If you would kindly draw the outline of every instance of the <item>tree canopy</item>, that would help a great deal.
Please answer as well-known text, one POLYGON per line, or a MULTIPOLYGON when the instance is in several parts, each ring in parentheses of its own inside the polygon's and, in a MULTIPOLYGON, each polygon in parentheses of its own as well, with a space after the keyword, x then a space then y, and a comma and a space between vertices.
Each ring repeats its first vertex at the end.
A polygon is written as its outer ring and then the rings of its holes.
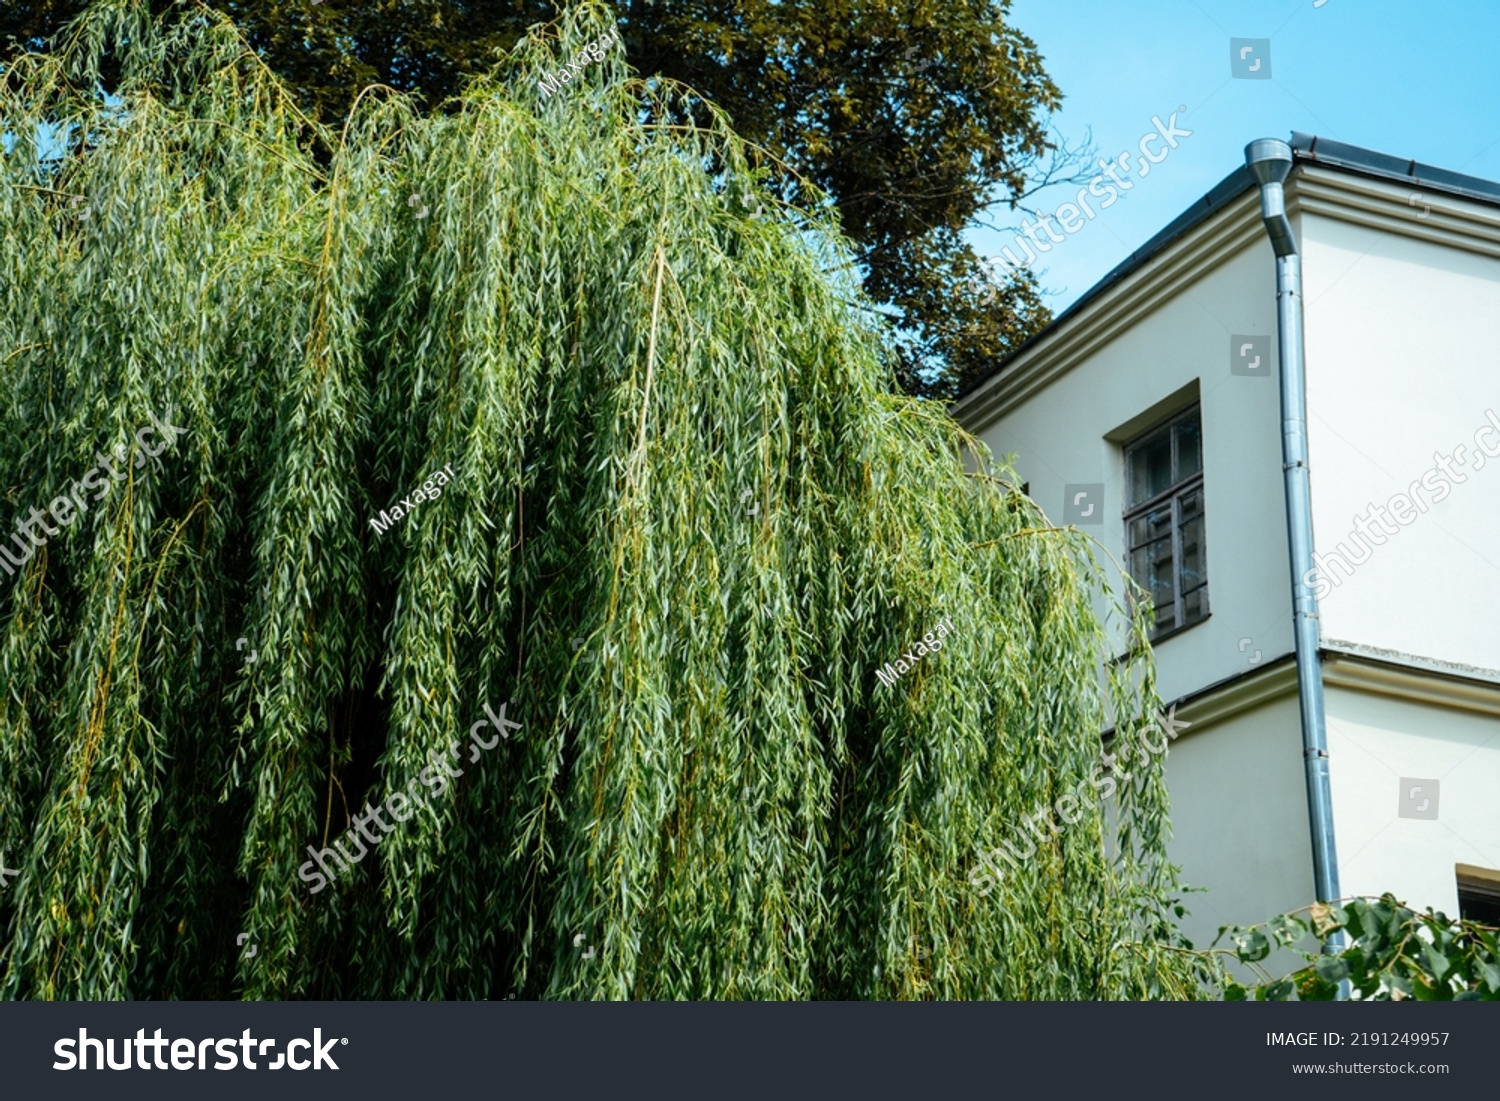
POLYGON ((606 50, 549 96, 536 83, 613 25, 591 4, 531 36, 445 114, 423 115, 403 93, 372 88, 337 130, 306 116, 230 23, 203 9, 157 27, 144 5, 117 0, 91 9, 62 48, 8 65, 0 116, 14 143, 0 171, 0 468, 16 566, 0 579, 0 851, 21 874, 0 891, 0 996, 31 998, 1120 998, 1197 996, 1205 966, 1176 947, 1160 759, 1144 751, 1109 816, 1096 800, 985 898, 968 882, 976 852, 1092 774, 1107 724, 1122 748, 1144 738, 1157 701, 1139 616, 1112 628, 1094 612, 1104 578, 1078 532, 1057 530, 938 406, 889 393, 894 352, 848 273, 851 248, 829 213, 763 212, 752 155, 721 114, 681 85, 631 76, 624 52, 606 50), (308 889, 309 850, 329 846, 373 803, 412 789, 429 798, 324 890, 308 889), (954 633, 893 687, 874 676, 948 617, 954 633), (383 531, 371 521, 450 468, 452 481, 383 531), (472 726, 505 704, 508 738, 471 747, 472 726), (187 433, 154 453, 131 449, 161 419, 187 433), (66 156, 38 161, 43 126, 67 137, 66 156), (56 503, 110 469, 68 521, 56 503), (52 510, 39 544, 18 532, 37 508, 52 510), (118 67, 111 101, 99 95, 104 60, 118 67), (436 790, 434 761, 462 774, 436 790))
MULTIPOLYGON (((979 261, 962 236, 996 203, 1024 193, 1033 169, 1053 154, 1045 119, 1062 102, 1035 44, 1011 23, 1008 0, 913 0, 899 5, 854 3, 849 0, 737 0, 732 5, 695 0, 627 0, 613 8, 631 67, 643 76, 659 75, 691 86, 728 115, 737 133, 756 148, 765 187, 806 212, 822 201, 836 204, 870 303, 898 323, 897 378, 908 393, 948 398, 1050 320, 1030 274, 986 290, 979 261)), ((271 69, 285 78, 306 115, 338 127, 361 89, 376 82, 422 95, 434 110, 524 38, 531 26, 556 18, 560 5, 530 0, 506 4, 419 0, 218 0, 213 6, 233 18, 271 69)), ((0 38, 39 46, 86 6, 88 0, 23 0, 0 9, 0 38)), ((675 101, 671 106, 700 127, 710 123, 703 101, 675 101)), ((153 0, 153 9, 169 12, 178 0, 153 0)), ((115 72, 105 59, 106 87, 115 72)))

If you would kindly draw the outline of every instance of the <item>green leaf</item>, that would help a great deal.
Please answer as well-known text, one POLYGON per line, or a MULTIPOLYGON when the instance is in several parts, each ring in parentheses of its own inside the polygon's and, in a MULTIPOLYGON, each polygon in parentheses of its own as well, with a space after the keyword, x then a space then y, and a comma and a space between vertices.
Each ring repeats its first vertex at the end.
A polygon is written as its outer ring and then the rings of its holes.
POLYGON ((1249 929, 1236 934, 1234 938, 1236 955, 1243 962, 1257 962, 1266 958, 1271 953, 1271 945, 1263 933, 1257 929, 1249 929))
POLYGON ((1280 979, 1260 987, 1260 1001, 1292 1001, 1295 990, 1293 981, 1289 979, 1280 979))
POLYGON ((1307 934, 1309 928, 1307 924, 1293 914, 1285 914, 1273 918, 1266 924, 1280 947, 1292 947, 1298 944, 1307 934))
POLYGON ((1350 976, 1350 968, 1348 962, 1339 956, 1325 956, 1318 957, 1313 966, 1317 974, 1325 981, 1336 984, 1350 976))
MULTIPOLYGON (((1445 979, 1453 965, 1442 950, 1442 946, 1424 943, 1421 950, 1427 961, 1429 972, 1436 980, 1445 979)), ((1450 938, 1447 943, 1451 946, 1452 942, 1450 938)))
POLYGON ((1478 964, 1479 972, 1486 988, 1490 993, 1500 995, 1500 966, 1490 962, 1483 961, 1478 964))

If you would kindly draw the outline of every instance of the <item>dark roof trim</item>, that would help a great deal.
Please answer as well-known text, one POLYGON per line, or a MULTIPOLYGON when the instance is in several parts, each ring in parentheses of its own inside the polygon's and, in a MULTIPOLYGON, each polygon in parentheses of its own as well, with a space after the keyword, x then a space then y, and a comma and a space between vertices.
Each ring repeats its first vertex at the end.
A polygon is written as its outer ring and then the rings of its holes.
POLYGON ((1390 181, 1419 184, 1434 192, 1441 192, 1500 205, 1500 183, 1463 174, 1304 133, 1293 132, 1291 144, 1296 159, 1390 181))
MULTIPOLYGON (((1500 183, 1462 174, 1300 132, 1293 132, 1290 142, 1296 163, 1306 162, 1387 181, 1418 184, 1435 193, 1444 193, 1500 205, 1500 183)), ((1248 169, 1242 164, 1200 199, 1131 254, 1051 322, 961 391, 956 401, 961 401, 985 384, 1017 356, 1055 332, 1116 283, 1124 279, 1158 253, 1256 185, 1248 169)))

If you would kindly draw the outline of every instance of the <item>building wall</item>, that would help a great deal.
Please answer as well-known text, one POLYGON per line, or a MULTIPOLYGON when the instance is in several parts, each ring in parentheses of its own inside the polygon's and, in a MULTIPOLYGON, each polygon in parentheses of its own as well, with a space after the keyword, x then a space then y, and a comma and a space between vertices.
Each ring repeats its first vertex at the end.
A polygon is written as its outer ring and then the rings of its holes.
MULTIPOLYGON (((1333 656, 1325 660, 1326 708, 1337 859, 1343 896, 1393 894, 1413 907, 1459 916, 1455 864, 1500 870, 1500 687, 1481 685, 1421 672, 1373 673, 1361 662, 1333 656)), ((1198 698, 1178 712, 1194 724, 1171 747, 1165 768, 1172 804, 1171 860, 1181 866, 1185 883, 1208 891, 1187 895, 1183 931, 1198 948, 1212 943, 1221 925, 1255 923, 1311 904, 1314 891, 1305 782, 1294 676, 1285 662, 1263 679, 1276 685, 1263 699, 1235 705, 1233 696, 1247 694, 1246 681, 1198 698), (1203 719, 1227 710, 1227 717, 1203 719)), ((1298 957, 1282 953, 1265 964, 1274 973, 1298 966, 1298 957)))
POLYGON ((1062 523, 1066 485, 1103 483, 1102 524, 1078 526, 1097 537, 1116 562, 1125 564, 1123 440, 1109 438, 1123 428, 1148 428, 1130 423, 1169 397, 1196 383, 1202 411, 1206 532, 1210 618, 1159 644, 1157 654, 1160 692, 1169 699, 1248 671, 1293 649, 1281 465, 1279 398, 1275 380, 1275 294, 1273 253, 1262 232, 1194 282, 1129 324, 1108 324, 1095 347, 1050 383, 988 423, 966 424, 998 456, 1014 455, 1018 475, 1050 518, 1062 523), (1264 377, 1247 377, 1229 372, 1234 336, 1270 336, 1270 360, 1264 377))
MULTIPOLYGON (((1314 894, 1305 784, 1294 678, 1283 677, 1286 687, 1277 697, 1207 726, 1201 719, 1171 746, 1165 771, 1172 802, 1173 836, 1168 849, 1173 862, 1181 865, 1184 883, 1209 890, 1188 895, 1182 929, 1197 948, 1209 946, 1223 924, 1250 925, 1310 904, 1314 894)), ((1271 966, 1295 966, 1297 957, 1288 955, 1271 966)), ((1185 717, 1201 712, 1201 708, 1180 711, 1185 717)))
MULTIPOLYGON (((1175 833, 1169 850, 1188 884, 1210 889, 1187 897, 1184 931, 1201 948, 1226 924, 1251 924, 1308 904, 1314 895, 1307 804, 1295 687, 1232 704, 1248 685, 1287 677, 1292 641, 1277 385, 1274 258, 1249 194, 1092 300, 1060 330, 1030 347, 954 412, 998 456, 1013 455, 1018 476, 1054 522, 1065 521, 1065 485, 1103 483, 1102 524, 1081 526, 1123 564, 1124 438, 1166 415, 1195 387, 1202 408, 1210 619, 1157 644, 1158 687, 1165 700, 1210 690, 1179 714, 1209 716, 1175 743, 1166 764, 1175 833), (1230 373, 1232 345, 1266 337, 1271 369, 1258 378, 1230 373)), ((1328 718, 1337 852, 1344 894, 1395 893, 1414 905, 1457 913, 1455 862, 1500 869, 1500 705, 1464 703, 1425 664, 1473 674, 1470 696, 1500 664, 1500 457, 1460 464, 1448 497, 1418 513, 1322 599, 1322 638, 1406 664, 1439 688, 1404 693, 1379 690, 1345 672, 1328 686, 1328 718), (1397 814, 1403 778, 1439 781, 1439 818, 1418 820, 1397 814)), ((1500 414, 1500 215, 1472 202, 1433 199, 1423 215, 1396 186, 1316 169, 1298 171, 1288 196, 1303 250, 1310 451, 1315 548, 1322 555, 1349 541, 1355 515, 1407 488, 1435 468, 1434 451, 1470 450, 1490 408, 1500 414)), ((1499 430, 1483 438, 1500 449, 1499 430)))
MULTIPOLYGON (((1458 917, 1455 864, 1462 863, 1500 870, 1500 717, 1333 684, 1326 688, 1331 783, 1341 884, 1344 895, 1377 895, 1389 891, 1417 909, 1433 908, 1458 917), (1402 817, 1403 798, 1409 814, 1430 797, 1432 818, 1402 817), (1411 797, 1412 786, 1424 789, 1411 797)), ((1500 714, 1500 690, 1496 690, 1496 711, 1500 714)))
MULTIPOLYGON (((1305 261, 1310 466, 1316 551, 1323 556, 1345 544, 1353 576, 1325 558, 1325 573, 1342 582, 1321 600, 1323 636, 1407 655, 1500 671, 1500 458, 1469 457, 1490 410, 1496 425, 1482 440, 1500 456, 1500 267, 1492 257, 1383 229, 1307 213, 1302 220, 1305 261), (1418 505, 1397 504, 1410 519, 1370 549, 1354 538, 1356 517, 1434 472, 1433 485, 1439 485, 1435 452, 1451 455, 1464 446, 1466 465, 1455 461, 1448 491, 1417 488, 1418 505)), ((1500 226, 1494 214, 1477 204, 1448 201, 1423 220, 1400 193, 1388 199, 1414 229, 1424 229, 1447 210, 1465 209, 1476 219, 1500 226)))
MULTIPOLYGON (((1304 262, 1308 421, 1315 547, 1330 587, 1321 598, 1322 638, 1481 670, 1500 671, 1500 307, 1500 210, 1467 200, 1430 196, 1411 203, 1408 188, 1305 166, 1292 178, 1289 195, 1304 262), (1356 523, 1372 506, 1395 508, 1383 535, 1360 536, 1356 523)), ((1230 346, 1236 337, 1264 337, 1275 360, 1275 285, 1272 253, 1248 195, 1097 298, 1055 335, 1008 363, 992 390, 1018 394, 975 420, 962 404, 956 412, 996 454, 1016 453, 1017 472, 1050 517, 1062 521, 1066 484, 1104 483, 1103 524, 1084 527, 1123 561, 1121 429, 1172 394, 1197 383, 1203 411, 1211 620, 1161 644, 1158 654, 1162 692, 1168 698, 1202 688, 1290 650, 1291 635, 1280 453, 1279 393, 1271 372, 1255 378, 1229 373, 1230 346), (1055 345, 1069 350, 1038 370, 1055 345)))

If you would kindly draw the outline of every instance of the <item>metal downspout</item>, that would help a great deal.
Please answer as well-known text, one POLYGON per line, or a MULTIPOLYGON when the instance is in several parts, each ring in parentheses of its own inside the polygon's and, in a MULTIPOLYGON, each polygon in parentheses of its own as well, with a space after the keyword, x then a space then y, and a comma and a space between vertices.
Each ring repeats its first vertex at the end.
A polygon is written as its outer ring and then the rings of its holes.
MULTIPOLYGON (((1316 895, 1319 901, 1330 902, 1340 897, 1331 797, 1317 599, 1310 581, 1314 567, 1306 423, 1306 399, 1303 321, 1302 264, 1292 226, 1286 214, 1283 184, 1293 165, 1291 146, 1277 139, 1259 139, 1245 147, 1246 163, 1259 185, 1262 217, 1275 252, 1284 484, 1294 613, 1294 631, 1299 703, 1316 895)), ((1324 949, 1335 952, 1344 941, 1340 933, 1324 949)))

